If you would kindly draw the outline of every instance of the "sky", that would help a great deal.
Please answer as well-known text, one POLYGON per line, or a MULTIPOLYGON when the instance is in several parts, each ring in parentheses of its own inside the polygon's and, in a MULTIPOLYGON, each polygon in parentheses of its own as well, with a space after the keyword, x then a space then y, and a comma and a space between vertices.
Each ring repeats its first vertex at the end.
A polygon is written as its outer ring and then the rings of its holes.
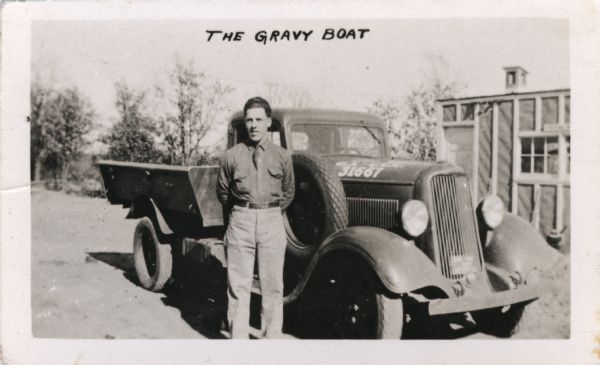
POLYGON ((377 99, 399 100, 412 89, 427 81, 437 60, 443 60, 445 67, 440 69, 448 79, 457 81, 465 87, 460 97, 504 93, 504 66, 522 66, 529 72, 526 91, 569 88, 569 26, 567 20, 523 18, 471 19, 316 20, 114 20, 34 21, 32 28, 32 75, 57 87, 76 86, 90 99, 98 115, 98 122, 106 127, 115 122, 115 82, 122 79, 137 89, 151 89, 156 85, 166 85, 177 54, 183 61, 190 61, 212 81, 222 81, 236 88, 226 101, 229 113, 238 110, 249 97, 265 94, 267 83, 290 90, 304 91, 310 96, 311 106, 364 111, 377 99), (270 35, 274 31, 313 31, 307 41, 281 40, 264 44, 255 40, 255 34, 261 30, 270 35), (351 30, 367 29, 362 39, 344 39, 322 40, 322 34, 329 28, 351 30), (240 41, 225 41, 217 34, 209 42, 207 30, 229 32, 244 31, 240 41))

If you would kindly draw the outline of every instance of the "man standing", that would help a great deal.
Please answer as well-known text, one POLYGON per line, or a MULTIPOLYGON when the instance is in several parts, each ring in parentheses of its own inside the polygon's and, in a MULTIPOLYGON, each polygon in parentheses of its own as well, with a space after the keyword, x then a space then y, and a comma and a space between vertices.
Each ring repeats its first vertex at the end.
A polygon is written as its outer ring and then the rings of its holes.
POLYGON ((251 289, 255 257, 258 261, 258 271, 262 300, 261 333, 268 338, 276 338, 281 335, 283 320, 283 268, 286 244, 286 237, 283 224, 282 211, 288 207, 294 197, 294 178, 291 157, 286 150, 272 143, 267 136, 268 129, 271 125, 271 109, 268 102, 262 98, 256 97, 248 100, 244 106, 244 111, 248 140, 237 144, 227 151, 221 163, 217 187, 217 195, 225 211, 231 211, 225 236, 228 284, 228 321, 232 339, 248 339, 251 289))

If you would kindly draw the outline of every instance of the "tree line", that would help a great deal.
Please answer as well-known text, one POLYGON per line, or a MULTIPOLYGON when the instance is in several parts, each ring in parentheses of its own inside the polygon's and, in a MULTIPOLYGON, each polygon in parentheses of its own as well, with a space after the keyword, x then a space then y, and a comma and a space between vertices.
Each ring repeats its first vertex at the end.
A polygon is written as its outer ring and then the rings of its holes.
MULTIPOLYGON (((46 180, 52 188, 61 189, 70 178, 69 173, 72 163, 82 155, 85 145, 95 141, 106 145, 106 151, 96 158, 138 162, 145 162, 178 165, 190 165, 216 163, 224 148, 224 137, 215 145, 207 147, 203 142, 220 115, 226 109, 226 100, 234 90, 233 86, 217 81, 210 81, 203 72, 196 69, 191 61, 186 63, 177 57, 170 73, 167 86, 157 85, 151 90, 137 90, 122 79, 115 83, 115 106, 117 115, 108 131, 90 140, 90 132, 97 129, 97 115, 88 99, 75 87, 56 89, 34 80, 31 87, 31 109, 29 118, 31 130, 31 168, 32 180, 46 180)), ((436 69, 422 84, 415 87, 403 98, 375 100, 367 111, 384 119, 390 139, 393 157, 427 160, 435 160, 435 137, 437 122, 435 111, 435 101, 444 98, 455 97, 461 88, 460 84, 449 80, 436 69)), ((269 84, 265 96, 271 99, 274 106, 308 107, 314 105, 307 90, 269 84)))
MULTIPOLYGON (((108 131, 94 139, 106 146, 106 151, 97 158, 125 161, 185 165, 216 163, 223 146, 203 146, 203 141, 219 115, 225 108, 225 98, 235 90, 232 86, 218 81, 210 82, 203 72, 197 70, 191 61, 185 63, 177 57, 169 76, 168 85, 157 85, 151 90, 137 90, 122 79, 115 83, 115 106, 117 116, 108 131)), ((81 156, 85 146, 93 141, 89 140, 90 132, 97 126, 96 119, 97 115, 88 99, 75 87, 56 89, 34 80, 31 87, 31 109, 29 118, 31 131, 31 180, 48 180, 52 188, 61 189, 69 177, 69 169, 74 160, 81 156)))

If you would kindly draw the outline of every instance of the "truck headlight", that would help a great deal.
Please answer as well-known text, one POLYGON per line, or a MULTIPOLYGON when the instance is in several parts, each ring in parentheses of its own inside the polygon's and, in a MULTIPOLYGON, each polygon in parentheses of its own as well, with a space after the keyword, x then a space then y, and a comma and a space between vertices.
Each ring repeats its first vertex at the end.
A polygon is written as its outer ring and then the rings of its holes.
POLYGON ((480 205, 480 212, 485 223, 491 230, 499 226, 502 222, 504 216, 505 210, 504 204, 498 196, 494 195, 489 195, 483 199, 480 205))
POLYGON ((427 226, 429 217, 427 209, 424 203, 418 200, 409 200, 402 206, 401 213, 401 221, 403 230, 415 238, 424 232, 427 226))

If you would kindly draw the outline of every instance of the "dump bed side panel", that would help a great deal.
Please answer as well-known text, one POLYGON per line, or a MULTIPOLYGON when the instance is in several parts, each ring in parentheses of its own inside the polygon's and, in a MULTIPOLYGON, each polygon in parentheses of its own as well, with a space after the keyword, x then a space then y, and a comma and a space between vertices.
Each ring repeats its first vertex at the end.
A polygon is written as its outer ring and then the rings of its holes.
POLYGON ((201 167, 192 167, 189 172, 189 177, 194 191, 197 204, 200 208, 203 220, 205 226, 223 226, 223 219, 222 206, 218 200, 216 194, 216 188, 219 166, 203 166, 201 167))
POLYGON ((111 161, 101 161, 99 165, 108 199, 112 204, 122 204, 126 207, 130 206, 137 197, 144 196, 152 199, 171 228, 176 232, 184 234, 190 234, 197 233, 199 228, 221 226, 223 223, 221 207, 216 197, 215 189, 218 170, 218 166, 195 167, 173 166, 111 161))

